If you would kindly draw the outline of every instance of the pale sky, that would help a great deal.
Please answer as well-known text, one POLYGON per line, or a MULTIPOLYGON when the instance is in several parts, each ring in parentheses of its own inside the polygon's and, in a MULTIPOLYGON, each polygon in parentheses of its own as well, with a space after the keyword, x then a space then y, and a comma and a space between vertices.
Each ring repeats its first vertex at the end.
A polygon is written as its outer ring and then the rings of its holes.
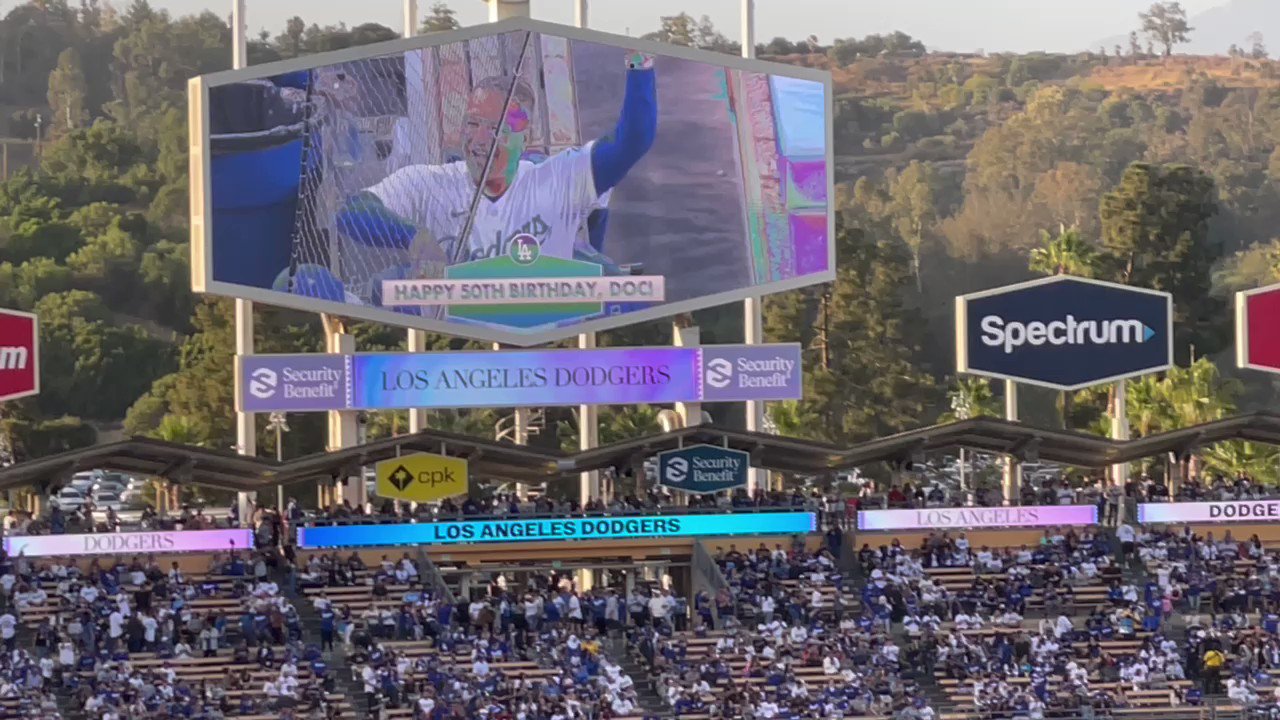
MULTIPOLYGON (((821 40, 902 30, 925 42, 932 49, 964 51, 1026 51, 1030 50, 1071 51, 1090 49, 1100 39, 1126 34, 1137 26, 1137 13, 1150 5, 1152 0, 756 0, 758 41, 780 35, 796 40, 815 33, 821 40)), ((739 0, 590 0, 590 23, 593 28, 615 33, 639 35, 657 28, 661 16, 688 12, 694 16, 709 15, 719 30, 732 39, 739 38, 739 0)), ((295 14, 318 24, 378 22, 399 30, 402 0, 248 0, 248 23, 254 33, 264 27, 277 35, 287 18, 295 14)), ((231 0, 151 0, 153 5, 180 15, 209 8, 224 15, 230 13, 231 0)), ((572 23, 571 0, 532 0, 533 17, 553 22, 572 23)), ((485 0, 448 0, 463 24, 474 25, 488 20, 485 0)), ((1222 0, 1181 0, 1190 15, 1226 2, 1222 0)), ((434 0, 419 0, 423 13, 434 0)))

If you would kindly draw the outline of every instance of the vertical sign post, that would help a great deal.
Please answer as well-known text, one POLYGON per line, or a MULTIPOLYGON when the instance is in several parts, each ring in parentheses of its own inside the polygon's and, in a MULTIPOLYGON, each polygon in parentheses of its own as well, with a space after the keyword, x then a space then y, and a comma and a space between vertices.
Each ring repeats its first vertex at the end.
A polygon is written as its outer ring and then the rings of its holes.
MULTIPOLYGON (((762 296, 746 298, 743 303, 744 331, 744 342, 749 345, 764 343, 763 332, 762 296)), ((741 0, 741 54, 743 58, 751 59, 755 57, 754 39, 755 33, 754 0, 741 0)), ((764 427, 764 404, 760 402, 747 402, 746 407, 746 430, 759 433, 764 427)), ((747 487, 748 494, 753 495, 757 489, 765 484, 765 471, 753 467, 749 472, 747 487)))
MULTIPOLYGON (((237 398, 241 395, 239 385, 245 381, 239 374, 240 358, 254 354, 254 313, 252 301, 240 298, 234 300, 236 371, 235 376, 237 398)), ((247 39, 246 0, 233 0, 232 17, 232 68, 239 69, 247 66, 247 39)), ((236 410, 236 451, 242 455, 256 456, 256 414, 236 410)), ((245 527, 250 521, 250 493, 240 491, 237 495, 237 508, 240 524, 245 527)))

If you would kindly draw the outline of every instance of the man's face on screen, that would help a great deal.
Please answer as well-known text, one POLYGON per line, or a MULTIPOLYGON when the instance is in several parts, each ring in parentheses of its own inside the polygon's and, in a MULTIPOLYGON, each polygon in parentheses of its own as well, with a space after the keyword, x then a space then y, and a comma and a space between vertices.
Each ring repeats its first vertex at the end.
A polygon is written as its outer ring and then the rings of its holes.
POLYGON ((493 195, 501 194, 514 179, 520 158, 524 151, 528 117, 526 112, 514 99, 504 112, 505 93, 493 88, 478 88, 470 97, 465 123, 465 156, 472 179, 478 183, 483 181, 487 193, 493 195), (497 130, 497 147, 487 174, 483 172, 497 130))

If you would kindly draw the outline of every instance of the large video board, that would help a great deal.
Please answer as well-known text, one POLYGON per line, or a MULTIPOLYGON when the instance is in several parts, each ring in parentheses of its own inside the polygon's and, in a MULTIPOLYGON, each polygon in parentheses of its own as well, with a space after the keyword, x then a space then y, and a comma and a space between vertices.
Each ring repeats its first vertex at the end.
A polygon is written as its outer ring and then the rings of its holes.
POLYGON ((193 286, 197 291, 519 345, 531 345, 830 280, 834 275, 830 74, 521 19, 205 76, 191 81, 193 286))

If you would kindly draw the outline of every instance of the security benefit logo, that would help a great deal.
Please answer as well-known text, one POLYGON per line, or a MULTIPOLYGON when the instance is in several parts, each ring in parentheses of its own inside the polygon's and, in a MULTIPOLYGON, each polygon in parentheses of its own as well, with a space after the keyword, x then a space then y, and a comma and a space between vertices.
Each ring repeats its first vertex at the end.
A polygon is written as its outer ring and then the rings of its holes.
POLYGON ((695 445, 658 454, 658 474, 660 482, 671 489, 694 493, 713 493, 746 486, 751 456, 746 452, 710 445, 695 445))
POLYGON ((417 453, 380 462, 376 466, 376 494, 380 497, 421 503, 432 502, 466 494, 468 490, 468 468, 466 460, 427 453, 417 453))

